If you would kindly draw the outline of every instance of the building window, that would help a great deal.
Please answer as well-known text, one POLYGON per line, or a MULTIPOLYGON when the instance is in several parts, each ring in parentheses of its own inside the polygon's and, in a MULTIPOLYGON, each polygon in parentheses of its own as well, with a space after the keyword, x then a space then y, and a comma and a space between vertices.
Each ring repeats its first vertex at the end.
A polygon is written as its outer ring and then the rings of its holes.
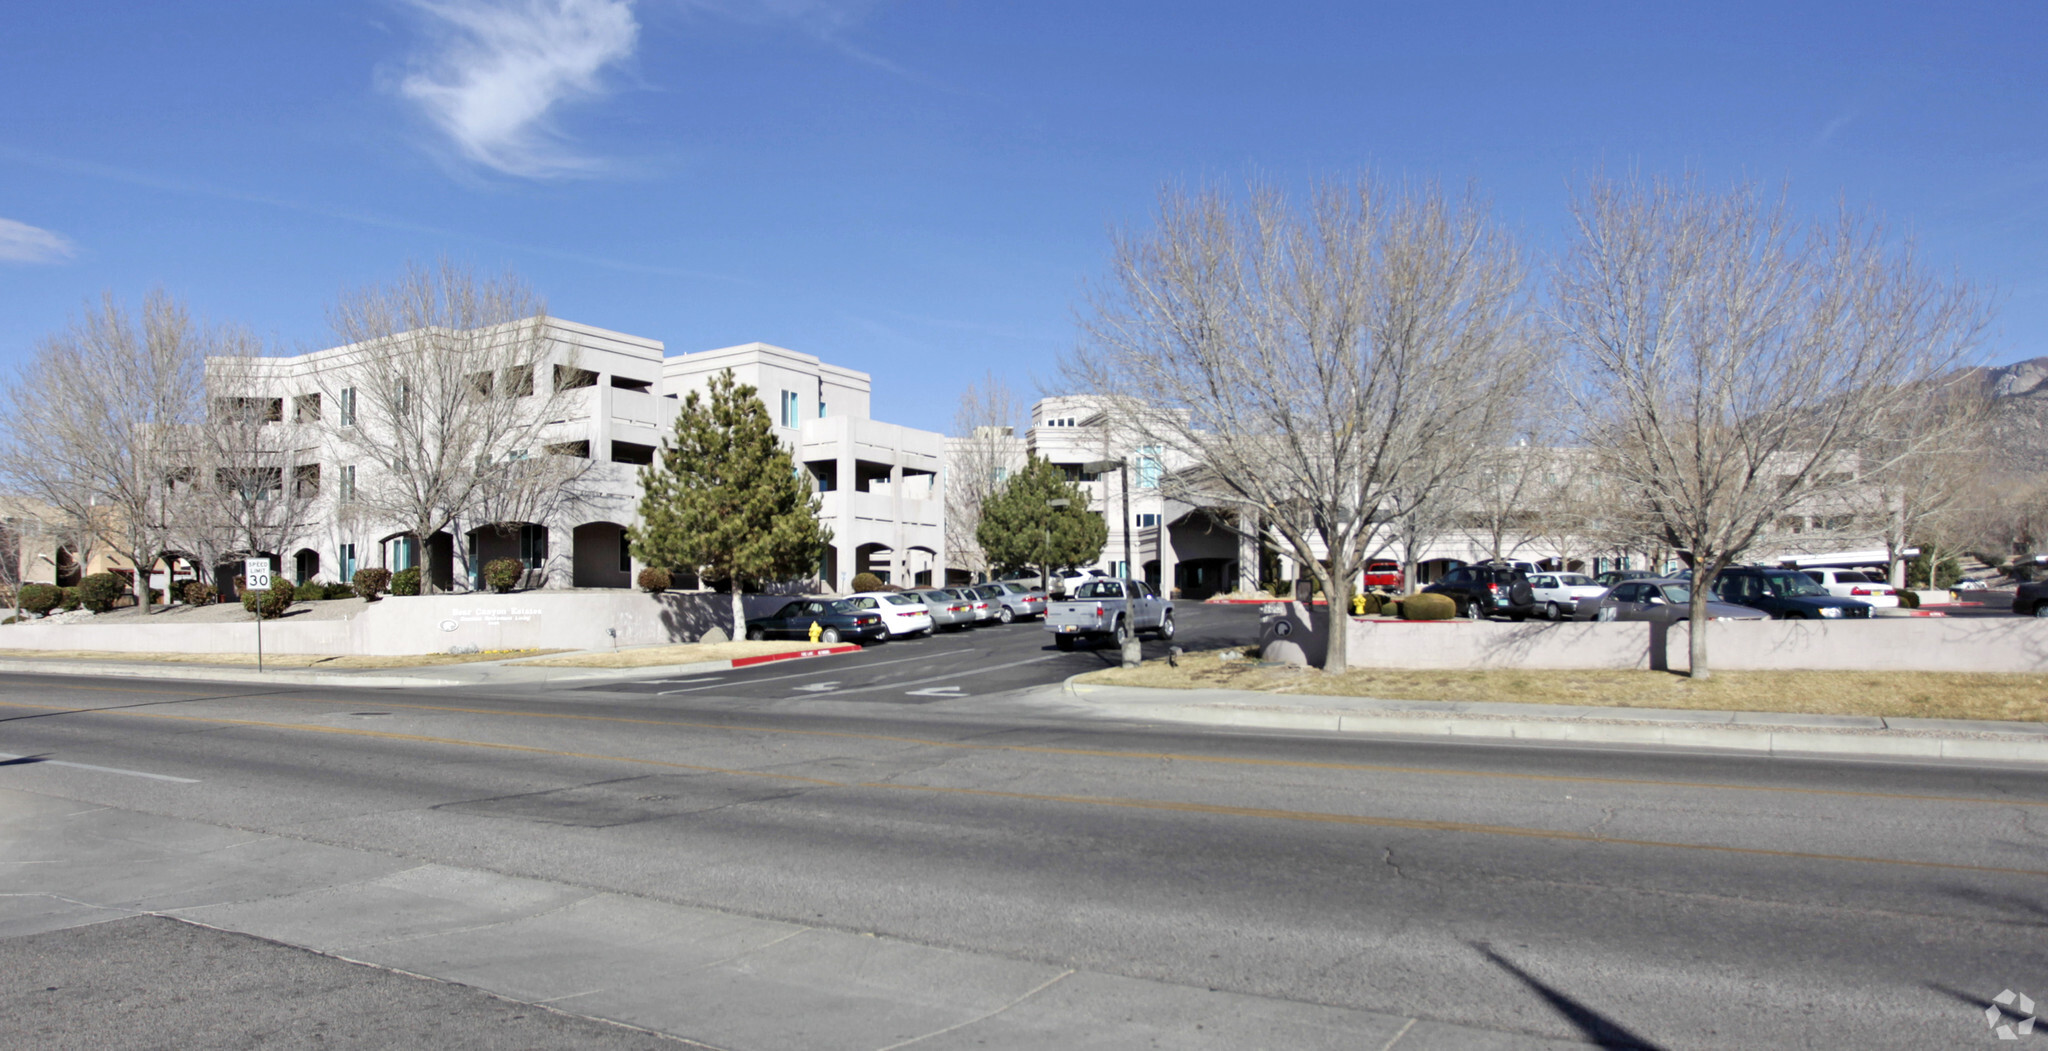
POLYGON ((339 392, 338 401, 339 423, 344 426, 354 426, 357 421, 357 393, 355 387, 344 387, 339 392))
POLYGON ((992 480, 995 485, 1002 485, 1006 483, 1008 476, 1008 471, 1007 467, 1001 466, 993 467, 992 480))
POLYGON ((800 421, 800 410, 799 395, 792 391, 782 391, 781 418, 783 427, 793 429, 797 427, 800 421))
POLYGON ((631 549, 630 534, 622 531, 620 535, 619 550, 619 572, 628 574, 631 570, 631 549))
POLYGON ((301 499, 309 499, 319 496, 321 481, 321 468, 319 464, 297 465, 294 474, 294 497, 301 499))
POLYGON ((341 544, 338 550, 338 560, 341 583, 351 583, 358 567, 357 563, 356 544, 341 544))
POLYGON ((1159 486, 1161 470, 1160 463, 1160 446, 1144 446, 1139 449, 1136 464, 1136 483, 1140 488, 1155 489, 1159 486))
POLYGON ((1160 515, 1155 513, 1150 514, 1139 514, 1135 515, 1135 523, 1136 527, 1157 527, 1160 523, 1160 515))
POLYGON ((338 500, 345 503, 353 501, 356 496, 356 466, 348 465, 340 468, 338 479, 338 500))

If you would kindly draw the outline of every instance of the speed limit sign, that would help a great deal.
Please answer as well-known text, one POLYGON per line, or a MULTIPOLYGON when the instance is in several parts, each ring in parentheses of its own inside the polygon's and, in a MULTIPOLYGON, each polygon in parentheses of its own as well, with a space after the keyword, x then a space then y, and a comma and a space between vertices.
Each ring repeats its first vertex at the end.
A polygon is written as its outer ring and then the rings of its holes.
POLYGON ((245 559, 245 588, 249 590, 267 590, 272 586, 271 569, 268 559, 245 559))

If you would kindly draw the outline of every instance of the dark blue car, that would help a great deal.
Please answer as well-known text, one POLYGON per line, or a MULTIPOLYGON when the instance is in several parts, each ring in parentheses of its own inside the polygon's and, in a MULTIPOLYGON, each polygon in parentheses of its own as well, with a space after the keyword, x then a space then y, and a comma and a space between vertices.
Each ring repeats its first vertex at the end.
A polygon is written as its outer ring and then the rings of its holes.
POLYGON ((1760 567, 1729 567, 1714 582, 1713 594, 1722 601, 1763 611, 1775 619, 1812 619, 1869 618, 1873 607, 1868 603, 1833 596, 1806 574, 1798 571, 1760 567))
POLYGON ((845 640, 878 641, 886 637, 888 630, 877 612, 855 610, 846 600, 804 599, 790 602, 770 616, 747 620, 745 636, 751 640, 778 639, 808 639, 813 622, 821 628, 818 642, 833 645, 845 640))

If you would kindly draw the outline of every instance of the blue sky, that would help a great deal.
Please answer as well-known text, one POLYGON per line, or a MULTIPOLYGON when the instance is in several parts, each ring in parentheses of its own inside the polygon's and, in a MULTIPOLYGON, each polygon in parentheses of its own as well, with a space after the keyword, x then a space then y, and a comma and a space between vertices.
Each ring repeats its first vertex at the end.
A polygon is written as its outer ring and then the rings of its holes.
POLYGON ((1821 215, 1839 198, 1880 212, 1935 264, 1996 289, 2001 307, 1991 361, 2048 355, 2048 3, 1383 4, 834 2, 811 0, 386 0, 312 4, 68 2, 10 5, 0 22, 0 363, 16 360, 103 290, 133 302, 160 285, 210 319, 244 322, 290 350, 328 345, 324 310, 338 292, 442 255, 527 277, 559 316, 664 340, 673 353, 764 339, 874 374, 876 417, 944 431, 961 388, 990 369, 1033 396, 1075 339, 1074 306, 1087 281, 1101 274, 1112 228, 1144 223, 1161 182, 1265 178, 1292 188, 1362 170, 1476 184, 1536 248, 1558 242, 1571 182, 1603 168, 1788 182, 1799 207, 1821 215))

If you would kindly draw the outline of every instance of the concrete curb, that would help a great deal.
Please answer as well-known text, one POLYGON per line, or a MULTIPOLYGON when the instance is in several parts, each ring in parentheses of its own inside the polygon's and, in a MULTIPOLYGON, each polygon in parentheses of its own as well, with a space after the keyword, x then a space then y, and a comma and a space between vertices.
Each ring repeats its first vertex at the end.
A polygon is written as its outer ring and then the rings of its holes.
POLYGON ((1777 755, 1845 755, 2048 763, 2048 724, 1814 716, 1798 714, 1374 700, 1365 698, 1259 694, 1237 691, 1104 686, 1077 683, 1074 676, 1063 682, 1062 691, 1102 714, 1141 719, 1250 728, 1723 749, 1777 755))
POLYGON ((588 682, 717 672, 782 660, 815 658, 860 651, 859 645, 838 646, 692 663, 629 668, 523 667, 513 663, 485 662, 434 667, 435 674, 391 674, 374 670, 355 672, 339 670, 285 669, 258 672, 254 667, 166 664, 162 663, 0 659, 0 673, 75 675, 79 676, 346 687, 437 687, 588 682))

